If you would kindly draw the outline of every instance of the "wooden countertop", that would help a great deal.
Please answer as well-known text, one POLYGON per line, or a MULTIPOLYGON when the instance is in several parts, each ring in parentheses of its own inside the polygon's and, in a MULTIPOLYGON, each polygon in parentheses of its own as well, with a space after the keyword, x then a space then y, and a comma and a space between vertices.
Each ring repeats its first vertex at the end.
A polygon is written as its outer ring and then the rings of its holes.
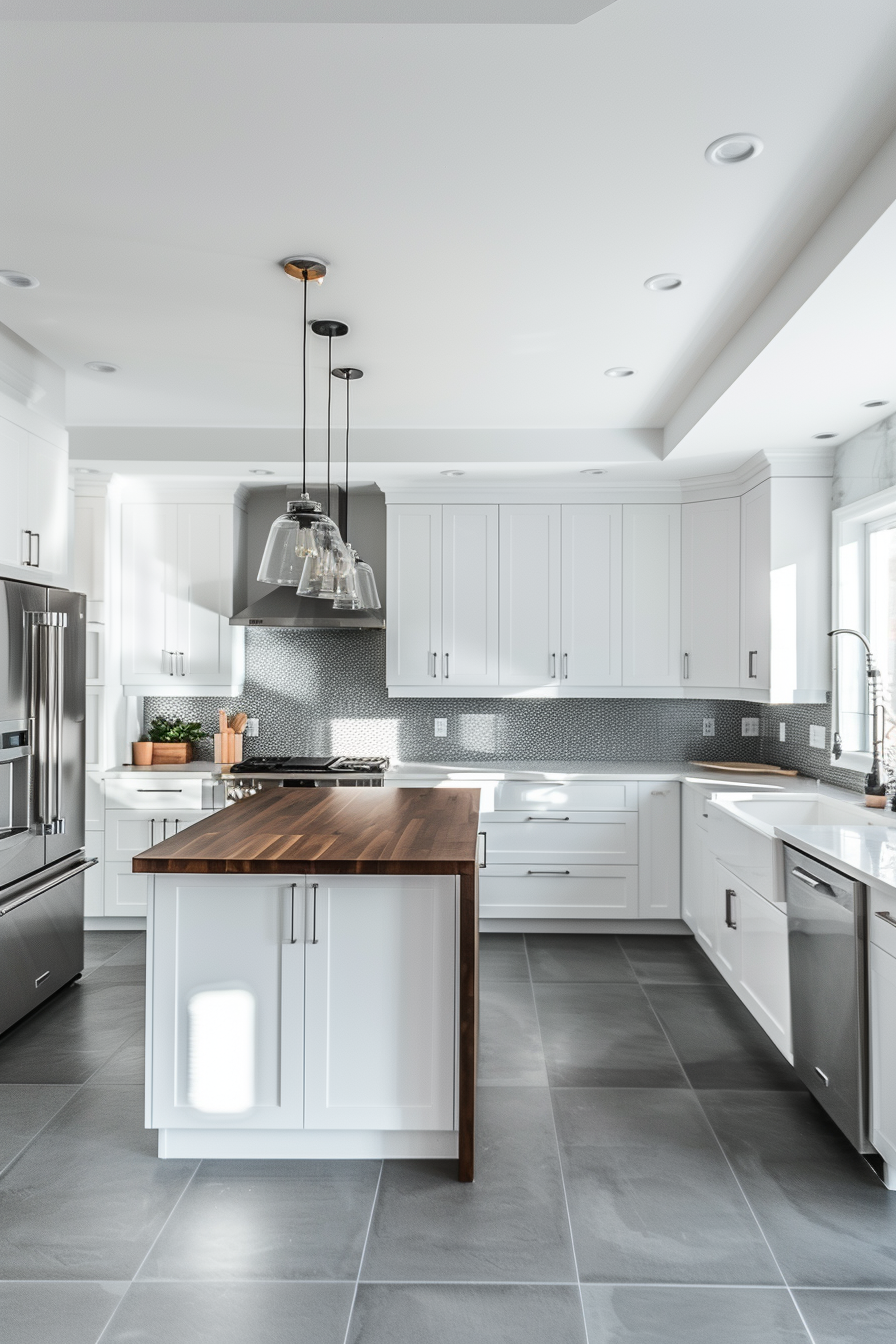
POLYGON ((479 827, 479 789, 352 788, 272 789, 226 808, 136 856, 131 863, 134 873, 253 873, 476 874, 477 864, 477 835, 479 827))

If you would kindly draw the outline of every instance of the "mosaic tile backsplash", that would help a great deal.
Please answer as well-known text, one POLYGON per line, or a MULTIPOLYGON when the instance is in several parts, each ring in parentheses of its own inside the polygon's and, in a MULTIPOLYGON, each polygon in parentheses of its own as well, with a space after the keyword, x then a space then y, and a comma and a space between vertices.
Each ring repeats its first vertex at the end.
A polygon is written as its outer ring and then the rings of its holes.
MULTIPOLYGON (((385 632, 335 631, 247 630, 245 693, 234 699, 146 697, 143 709, 146 723, 159 714, 200 721, 209 733, 216 729, 218 708, 241 709, 260 720, 260 737, 246 740, 246 754, 381 754, 404 761, 568 760, 618 761, 711 759, 766 760, 853 788, 860 788, 860 778, 850 772, 829 769, 827 752, 808 748, 808 724, 823 724, 830 733, 828 706, 758 706, 742 701, 633 699, 389 699, 385 689, 385 632), (761 737, 741 737, 741 717, 760 717, 761 737), (447 718, 448 737, 434 738, 433 719, 447 718), (703 717, 715 718, 715 737, 702 736, 703 717), (777 741, 779 720, 787 723, 787 742, 777 741)), ((211 759, 212 744, 201 742, 196 756, 211 759)))

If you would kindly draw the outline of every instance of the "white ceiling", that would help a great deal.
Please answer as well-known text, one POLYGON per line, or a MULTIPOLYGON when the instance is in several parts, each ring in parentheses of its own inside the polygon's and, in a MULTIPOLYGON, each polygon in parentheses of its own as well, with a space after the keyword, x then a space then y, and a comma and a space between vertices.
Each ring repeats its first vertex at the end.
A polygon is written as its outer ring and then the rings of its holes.
MULTIPOLYGON (((343 317, 353 328, 333 354, 366 370, 353 393, 353 418, 360 431, 488 430, 594 431, 662 427, 893 129, 896 81, 896 9, 891 0, 757 0, 745 7, 711 0, 619 0, 597 12, 598 3, 509 5, 488 13, 563 14, 555 26, 214 23, 5 23, 0 54, 0 110, 5 128, 0 265, 35 273, 39 290, 0 290, 0 320, 67 368, 72 426, 294 426, 300 411, 298 367, 302 289, 275 265, 285 254, 306 251, 332 263, 325 285, 310 287, 310 315, 343 317), (741 129, 763 136, 764 154, 739 168, 713 168, 702 155, 711 139, 741 129), (649 293, 642 281, 659 271, 678 271, 687 283, 672 294, 649 293), (117 376, 89 375, 82 365, 100 358, 122 365, 117 376), (632 379, 608 380, 602 370, 622 363, 637 369, 632 379)), ((313 338, 312 420, 324 420, 324 343, 313 338)), ((711 448, 741 456, 759 445, 729 444, 721 423, 711 448)), ((69 12, 62 4, 28 0, 30 14, 69 12)))
POLYGON ((615 0, 124 0, 124 13, 122 0, 0 0, 0 19, 68 21, 231 22, 376 23, 471 23, 556 24, 577 23, 609 5, 615 0))

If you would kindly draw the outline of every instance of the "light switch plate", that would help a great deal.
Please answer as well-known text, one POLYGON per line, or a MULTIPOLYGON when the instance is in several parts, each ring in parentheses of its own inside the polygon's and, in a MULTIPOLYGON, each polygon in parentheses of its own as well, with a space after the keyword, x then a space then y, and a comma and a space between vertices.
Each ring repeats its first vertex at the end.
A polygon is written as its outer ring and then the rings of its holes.
POLYGON ((434 737, 447 737, 447 718, 434 718, 434 737))
POLYGON ((783 742, 786 741, 786 724, 783 722, 779 722, 779 741, 783 742))
POLYGON ((256 718, 248 718, 244 730, 244 735, 250 737, 257 737, 259 734, 259 720, 256 718))
POLYGON ((714 718, 708 717, 704 717, 702 731, 704 736, 715 736, 715 722, 714 718))
POLYGON ((809 743, 810 747, 824 749, 826 745, 826 729, 822 726, 814 725, 810 725, 809 732, 809 743))
POLYGON ((744 717, 742 720, 742 736, 747 737, 759 737, 759 718, 754 718, 744 717))

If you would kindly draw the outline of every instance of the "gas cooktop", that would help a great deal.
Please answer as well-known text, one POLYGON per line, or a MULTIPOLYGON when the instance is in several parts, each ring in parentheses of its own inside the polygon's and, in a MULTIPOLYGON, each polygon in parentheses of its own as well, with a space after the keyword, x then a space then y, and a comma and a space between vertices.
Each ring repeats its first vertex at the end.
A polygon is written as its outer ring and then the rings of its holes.
POLYGON ((230 767, 230 775, 293 774, 382 774, 388 769, 390 759, 382 757, 339 756, 317 757, 282 756, 254 756, 230 767))

